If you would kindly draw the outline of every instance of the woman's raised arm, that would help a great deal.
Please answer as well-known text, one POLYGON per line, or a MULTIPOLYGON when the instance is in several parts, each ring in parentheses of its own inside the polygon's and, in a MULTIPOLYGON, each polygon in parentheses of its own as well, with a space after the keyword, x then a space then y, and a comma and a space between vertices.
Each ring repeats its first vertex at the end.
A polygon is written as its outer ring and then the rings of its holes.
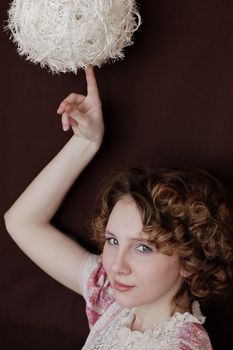
POLYGON ((42 171, 34 180, 6 213, 5 218, 6 225, 8 232, 21 249, 38 265, 46 272, 61 283, 73 290, 81 294, 82 266, 87 251, 50 224, 50 221, 57 210, 67 192, 75 180, 94 156, 100 147, 104 132, 104 128, 101 105, 97 86, 92 66, 86 69, 87 89, 87 96, 75 94, 70 94, 59 106, 57 113, 61 115, 62 126, 65 131, 72 127, 74 133, 72 137, 64 147, 57 155, 42 171))

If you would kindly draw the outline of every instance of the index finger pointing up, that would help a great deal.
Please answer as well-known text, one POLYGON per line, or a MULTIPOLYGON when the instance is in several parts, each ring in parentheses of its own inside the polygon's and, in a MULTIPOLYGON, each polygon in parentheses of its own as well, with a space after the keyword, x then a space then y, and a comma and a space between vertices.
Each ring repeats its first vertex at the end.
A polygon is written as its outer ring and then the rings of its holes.
POLYGON ((88 65, 85 71, 86 75, 87 85, 87 93, 88 95, 93 97, 94 96, 99 97, 98 87, 97 84, 93 68, 91 65, 88 65))

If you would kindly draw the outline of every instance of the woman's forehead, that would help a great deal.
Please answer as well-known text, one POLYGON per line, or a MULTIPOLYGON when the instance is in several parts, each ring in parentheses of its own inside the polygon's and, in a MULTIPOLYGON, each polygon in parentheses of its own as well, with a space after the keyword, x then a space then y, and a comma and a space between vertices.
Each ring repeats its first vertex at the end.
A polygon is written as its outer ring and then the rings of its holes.
POLYGON ((134 200, 129 197, 118 201, 113 208, 108 219, 107 226, 107 230, 112 231, 110 232, 115 233, 114 231, 118 229, 127 229, 134 234, 142 232, 142 229, 143 225, 141 215, 139 210, 134 200))

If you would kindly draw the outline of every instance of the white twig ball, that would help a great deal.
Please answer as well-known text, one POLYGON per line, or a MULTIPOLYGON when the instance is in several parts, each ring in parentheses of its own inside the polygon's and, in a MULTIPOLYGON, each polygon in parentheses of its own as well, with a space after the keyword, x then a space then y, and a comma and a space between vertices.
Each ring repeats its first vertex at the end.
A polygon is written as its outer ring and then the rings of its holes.
POLYGON ((132 44, 132 35, 142 22, 134 0, 13 0, 10 6, 7 29, 11 30, 11 37, 16 44, 19 54, 24 56, 35 64, 39 63, 43 67, 48 67, 53 73, 66 72, 72 72, 77 73, 77 68, 84 68, 88 65, 99 66, 104 63, 109 59, 114 60, 124 58, 123 48, 132 44))

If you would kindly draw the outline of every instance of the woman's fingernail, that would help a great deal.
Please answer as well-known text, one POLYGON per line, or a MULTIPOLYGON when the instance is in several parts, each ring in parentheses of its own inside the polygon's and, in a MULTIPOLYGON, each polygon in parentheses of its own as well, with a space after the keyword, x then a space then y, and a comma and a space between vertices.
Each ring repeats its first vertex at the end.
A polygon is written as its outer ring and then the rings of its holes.
POLYGON ((69 126, 67 124, 63 124, 63 131, 67 131, 69 128, 69 126))

